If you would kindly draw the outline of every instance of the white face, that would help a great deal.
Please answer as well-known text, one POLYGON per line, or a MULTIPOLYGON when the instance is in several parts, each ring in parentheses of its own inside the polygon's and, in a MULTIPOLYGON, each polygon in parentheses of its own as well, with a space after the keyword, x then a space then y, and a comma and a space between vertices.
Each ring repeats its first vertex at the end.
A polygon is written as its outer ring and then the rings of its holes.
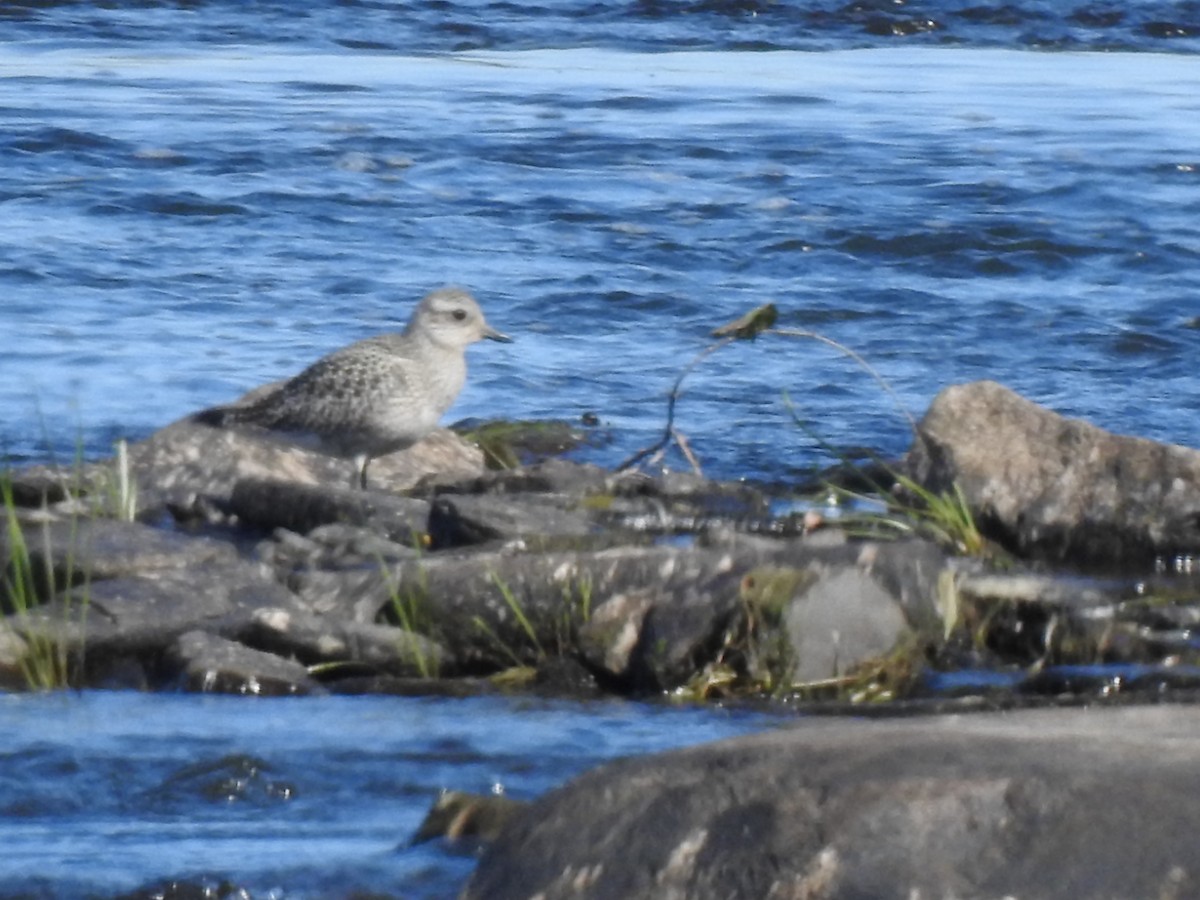
POLYGON ((418 306, 406 329, 406 333, 420 332, 436 343, 451 347, 463 347, 485 338, 502 341, 509 341, 507 337, 497 332, 488 325, 479 306, 470 294, 459 288, 442 288, 427 295, 418 306))

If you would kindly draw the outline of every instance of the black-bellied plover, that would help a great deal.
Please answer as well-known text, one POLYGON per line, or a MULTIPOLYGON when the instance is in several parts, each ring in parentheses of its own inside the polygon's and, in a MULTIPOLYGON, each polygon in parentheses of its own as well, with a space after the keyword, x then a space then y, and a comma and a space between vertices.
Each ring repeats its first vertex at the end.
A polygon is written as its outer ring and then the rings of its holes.
POLYGON ((268 430, 296 443, 356 461, 358 486, 366 488, 366 469, 371 459, 410 446, 434 429, 462 389, 466 376, 465 347, 484 338, 508 343, 512 339, 490 327, 474 298, 465 290, 449 287, 436 290, 421 299, 402 333, 383 334, 355 342, 324 357, 261 398, 246 404, 216 407, 196 414, 196 421, 218 427, 244 425, 268 430))

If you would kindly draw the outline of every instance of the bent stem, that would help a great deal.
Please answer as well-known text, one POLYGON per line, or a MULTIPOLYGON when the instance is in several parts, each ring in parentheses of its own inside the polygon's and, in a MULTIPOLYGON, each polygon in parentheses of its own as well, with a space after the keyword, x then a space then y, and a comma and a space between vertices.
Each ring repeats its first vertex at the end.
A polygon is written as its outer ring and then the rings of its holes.
POLYGON ((815 340, 828 346, 851 359, 870 376, 893 402, 899 412, 903 415, 915 437, 920 437, 917 422, 885 378, 860 354, 843 344, 822 334, 810 330, 774 327, 777 312, 771 303, 751 311, 733 322, 711 332, 718 339, 694 356, 678 375, 668 396, 667 415, 662 435, 657 441, 635 453, 616 467, 617 472, 626 471, 654 454, 659 453, 674 439, 689 462, 699 475, 699 463, 674 424, 676 407, 685 379, 708 357, 722 348, 739 341, 752 341, 763 335, 768 335, 815 340))

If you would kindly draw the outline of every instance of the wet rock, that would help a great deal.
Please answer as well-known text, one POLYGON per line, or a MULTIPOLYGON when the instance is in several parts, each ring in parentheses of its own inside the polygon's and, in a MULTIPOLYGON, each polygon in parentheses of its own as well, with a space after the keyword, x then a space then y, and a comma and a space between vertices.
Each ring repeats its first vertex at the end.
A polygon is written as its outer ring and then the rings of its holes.
POLYGON ((546 795, 510 822, 484 854, 463 898, 650 898, 805 897, 809 898, 1018 897, 1029 900, 1185 897, 1200 889, 1192 837, 1200 819, 1192 799, 1200 780, 1194 761, 1200 753, 1200 709, 1183 706, 1101 710, 1055 710, 883 721, 809 720, 789 729, 605 765, 546 795))
POLYGON ((458 791, 441 791, 410 842, 412 847, 441 837, 453 844, 471 840, 477 843, 489 843, 499 836, 503 828, 517 813, 525 808, 528 804, 500 795, 484 795, 458 791))
POLYGON ((961 631, 971 635, 974 648, 987 651, 991 657, 977 664, 998 667, 1024 666, 1030 670, 1026 686, 1047 667, 1089 667, 1093 672, 1048 674, 1038 680, 1043 687, 1059 679, 1064 685, 1105 684, 1104 694, 1150 682, 1151 677, 1176 686, 1192 686, 1196 676, 1183 670, 1200 665, 1200 648, 1192 633, 1200 623, 1200 581, 1187 576, 1111 577, 1056 576, 1026 572, 960 574, 955 580, 951 616, 961 631), (1175 669, 1175 673, 1155 674, 1163 666, 1175 669))
POLYGON ((1062 417, 991 381, 949 387, 939 394, 924 417, 906 463, 910 475, 932 491, 948 491, 956 482, 964 493, 981 527, 1017 553, 1044 559, 1111 566, 1122 563, 1144 563, 1156 557, 1200 552, 1200 451, 1110 433, 1088 423, 1062 417))
POLYGON ((254 612, 252 624, 247 633, 247 641, 256 646, 311 665, 328 664, 332 675, 337 676, 337 664, 356 663, 367 667, 372 671, 391 675, 431 677, 452 666, 448 652, 437 643, 410 631, 390 625, 336 620, 288 609, 262 608, 254 612))
POLYGON ((426 528, 430 508, 428 501, 341 486, 309 485, 271 479, 241 479, 234 485, 228 509, 243 523, 267 530, 283 528, 303 535, 320 526, 336 524, 365 527, 391 541, 410 546, 419 545, 426 528))
POLYGON ((654 607, 659 592, 654 587, 643 587, 615 593, 594 606, 587 621, 581 624, 578 635, 579 652, 592 668, 609 678, 624 682, 631 681, 634 668, 635 653, 639 647, 646 617, 654 607))
POLYGON ((268 696, 299 695, 323 692, 320 686, 310 678, 305 667, 299 663, 234 642, 204 631, 190 631, 179 636, 167 651, 167 663, 179 671, 178 678, 188 690, 200 692, 246 694, 268 696))
POLYGON ((230 881, 215 876, 210 878, 195 877, 190 879, 172 879, 146 885, 129 892, 114 896, 114 900, 242 900, 250 896, 250 891, 230 881))
POLYGON ((717 656, 729 633, 736 630, 742 607, 738 599, 736 574, 717 575, 707 582, 682 585, 654 592, 649 608, 642 614, 637 643, 631 652, 627 671, 616 675, 629 681, 631 689, 639 693, 650 693, 670 690, 685 683, 717 656))

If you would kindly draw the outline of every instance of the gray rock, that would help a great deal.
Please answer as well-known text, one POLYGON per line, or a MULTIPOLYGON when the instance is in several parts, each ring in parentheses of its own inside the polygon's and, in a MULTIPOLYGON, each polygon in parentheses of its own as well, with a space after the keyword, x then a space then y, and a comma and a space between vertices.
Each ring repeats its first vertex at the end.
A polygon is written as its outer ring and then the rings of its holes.
MULTIPOLYGON (((732 550, 665 546, 538 554, 444 553, 391 566, 385 571, 296 571, 288 581, 314 613, 363 623, 396 616, 395 609, 407 609, 421 631, 444 645, 460 664, 472 668, 503 668, 518 659, 532 665, 548 654, 581 653, 589 663, 629 689, 643 691, 669 690, 687 681, 704 664, 716 658, 731 632, 740 629, 744 612, 739 579, 756 566, 825 566, 827 571, 850 570, 864 575, 852 585, 876 600, 875 605, 858 604, 885 617, 887 621, 845 620, 845 644, 866 652, 876 649, 879 634, 896 632, 898 622, 918 628, 939 620, 936 603, 938 552, 923 543, 811 546, 802 541, 755 541, 732 550), (870 636, 865 642, 850 639, 856 633, 870 636)), ((812 605, 823 609, 851 603, 844 593, 833 589, 812 605)), ((829 631, 814 628, 809 641, 830 641, 829 631)))
POLYGON ((784 730, 605 765, 548 794, 511 821, 485 853, 462 897, 615 900, 677 898, 878 898, 949 897, 1095 900, 1192 897, 1200 890, 1194 835, 1200 820, 1193 798, 1200 785, 1200 708, 1164 706, 1105 710, 1053 710, 881 721, 811 719, 784 730))
POLYGON ((153 667, 155 657, 182 633, 198 629, 234 638, 250 629, 255 611, 263 607, 297 609, 297 599, 258 565, 237 561, 206 563, 186 569, 167 568, 80 584, 25 612, 8 616, 4 621, 11 630, 34 646, 62 646, 72 658, 85 657, 87 672, 106 672, 118 667, 125 660, 153 667))
POLYGON ((312 485, 269 479, 241 479, 234 486, 229 507, 242 523, 268 530, 280 528, 303 534, 321 526, 335 524, 364 526, 391 541, 410 546, 419 545, 421 536, 425 533, 429 514, 429 503, 423 500, 340 486, 312 485))
POLYGON ((568 495, 539 493, 516 495, 441 495, 434 500, 428 523, 431 546, 433 550, 453 548, 496 541, 534 541, 538 547, 569 544, 580 547, 588 537, 601 537, 593 517, 579 507, 578 500, 568 495))
MULTIPOLYGON (((521 554, 493 552, 445 552, 389 567, 384 573, 357 570, 296 572, 287 582, 316 613, 368 622, 391 615, 397 604, 408 607, 429 627, 427 633, 444 644, 462 665, 503 668, 513 664, 515 657, 532 664, 545 654, 573 647, 576 628, 590 617, 590 610, 612 595, 634 589, 651 588, 663 596, 711 583, 715 576, 754 566, 771 553, 752 549, 741 555, 690 548, 664 547, 621 547, 600 551, 521 554)), ((715 628, 720 627, 713 609, 694 607, 715 628)), ((732 595, 721 603, 736 604, 736 583, 732 595)), ((775 547, 774 554, 787 553, 783 547, 775 547)))
POLYGON ((167 651, 168 663, 179 670, 179 678, 188 690, 203 692, 247 694, 270 696, 322 693, 323 689, 311 679, 303 665, 203 631, 190 631, 179 636, 167 651))
MULTIPOLYGON (((221 504, 227 503, 237 482, 244 479, 279 480, 308 485, 350 486, 359 472, 354 462, 298 447, 284 439, 262 431, 214 428, 187 417, 128 447, 130 475, 136 485, 139 516, 157 518, 167 509, 187 516, 206 498, 221 504)), ((447 429, 437 429, 409 448, 371 461, 371 487, 376 490, 398 491, 410 488, 426 477, 468 478, 484 471, 483 452, 447 429)), ((66 468, 38 467, 14 474, 14 483, 21 485, 20 496, 27 501, 51 500, 79 486, 92 494, 98 505, 105 506, 116 477, 114 460, 66 468)))
POLYGON ((599 466, 552 458, 533 465, 489 470, 472 477, 455 479, 439 475, 428 480, 438 494, 532 494, 541 493, 581 495, 587 493, 599 493, 611 490, 614 476, 599 466))
POLYGON ((399 676, 433 677, 452 665, 445 649, 429 639, 402 628, 381 624, 340 621, 289 609, 263 608, 253 613, 253 623, 247 634, 247 640, 256 646, 290 658, 295 658, 309 665, 351 663, 364 664, 374 672, 399 676))
MULTIPOLYGON (((238 556, 230 544, 212 539, 187 535, 167 529, 105 519, 73 518, 23 527, 23 538, 31 569, 37 579, 33 586, 39 599, 45 600, 64 589, 79 584, 164 569, 176 570, 218 561, 233 562, 238 556)), ((6 528, 0 532, 0 566, 9 566, 12 553, 6 528)), ((0 603, 11 612, 12 600, 0 592, 0 603)))
POLYGON ((868 573, 853 568, 839 567, 834 569, 823 568, 812 584, 798 593, 787 606, 783 623, 794 659, 789 676, 794 683, 804 683, 842 676, 865 661, 889 654, 908 630, 908 624, 896 599, 886 591, 868 573))
POLYGON ((528 805, 524 802, 493 794, 485 795, 454 791, 441 791, 409 843, 413 846, 441 837, 451 844, 461 844, 469 841, 482 844, 495 840, 505 826, 516 814, 528 805))
POLYGON ((422 556, 421 543, 400 544, 389 540, 368 528, 339 524, 317 526, 305 536, 283 529, 276 529, 271 538, 260 542, 256 547, 256 553, 261 560, 275 569, 281 579, 294 570, 306 568, 337 568, 371 566, 379 566, 405 559, 416 559, 422 556))
POLYGON ((1200 551, 1200 451, 1110 433, 1088 423, 1062 417, 991 381, 948 387, 937 396, 919 426, 919 437, 909 452, 906 465, 913 478, 933 491, 949 490, 955 482, 961 487, 981 527, 1018 553, 1046 559, 1108 565, 1200 551))

